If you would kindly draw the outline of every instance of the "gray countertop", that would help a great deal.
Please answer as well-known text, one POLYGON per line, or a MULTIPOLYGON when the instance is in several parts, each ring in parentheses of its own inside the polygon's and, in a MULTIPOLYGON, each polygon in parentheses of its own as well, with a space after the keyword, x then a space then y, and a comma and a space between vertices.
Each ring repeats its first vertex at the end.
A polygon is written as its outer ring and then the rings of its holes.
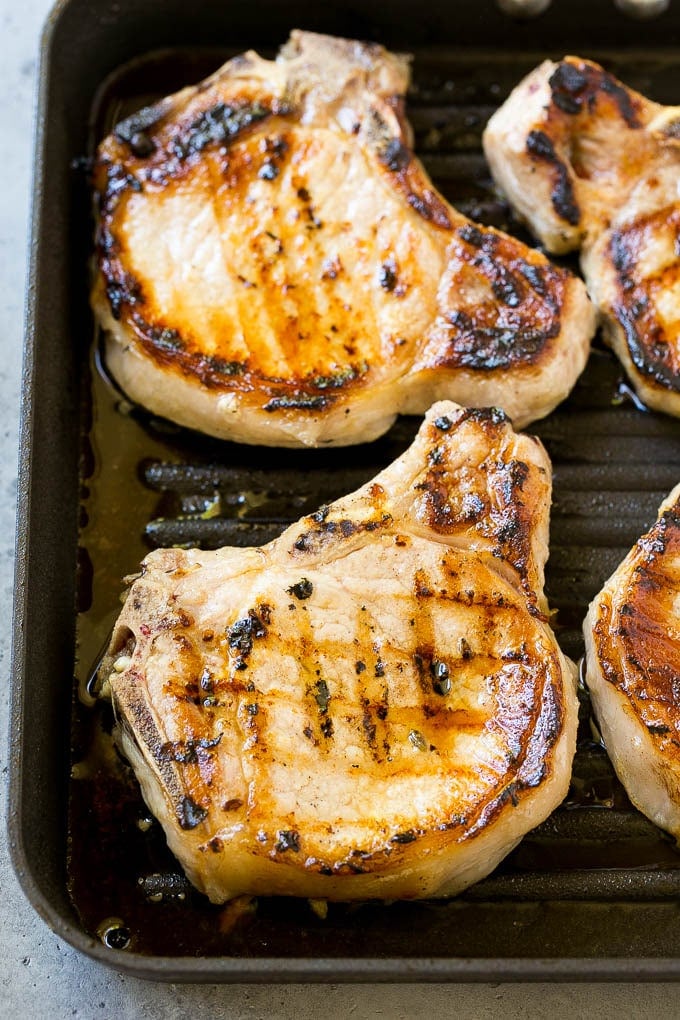
MULTIPOLYGON (((388 1016, 398 1018, 455 1015, 469 1017, 585 1016, 598 1017, 679 1015, 678 994, 673 984, 644 986, 575 984, 553 985, 284 985, 180 986, 148 983, 119 975, 84 958, 55 936, 35 914, 20 890, 8 860, 4 832, 5 789, 3 784, 3 825, 0 837, 0 884, 2 919, 0 926, 0 1017, 55 1018, 172 1018, 204 1012, 220 1017, 352 1017, 388 1016)), ((6 169, 0 206, 0 345, 0 599, 0 612, 6 621, 12 616, 13 544, 24 293, 33 125, 33 98, 41 27, 52 0, 0 0, 0 164, 6 169)), ((0 691, 0 764, 6 776, 8 683, 0 691)), ((10 637, 8 629, 0 634, 0 660, 9 675, 10 637)))

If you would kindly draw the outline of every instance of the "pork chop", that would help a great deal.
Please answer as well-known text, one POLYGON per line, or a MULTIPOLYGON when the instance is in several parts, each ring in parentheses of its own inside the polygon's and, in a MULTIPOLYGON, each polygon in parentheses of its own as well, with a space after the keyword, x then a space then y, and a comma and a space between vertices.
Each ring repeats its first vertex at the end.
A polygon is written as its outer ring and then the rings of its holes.
POLYGON ((546 60, 516 88, 507 101, 491 118, 484 134, 484 148, 494 177, 520 215, 551 252, 558 253, 581 249, 581 264, 589 292, 602 314, 605 338, 614 349, 642 400, 651 407, 680 416, 680 195, 680 107, 663 107, 626 87, 596 63, 569 56, 558 64, 546 60))
POLYGON ((591 604, 584 628, 586 643, 586 678, 604 742, 617 774, 634 805, 659 826, 680 840, 680 579, 680 484, 661 505, 656 523, 642 536, 591 604))
POLYGON ((564 798, 569 784, 577 717, 573 664, 563 656, 550 629, 543 583, 551 486, 550 460, 537 439, 514 433, 505 414, 494 409, 465 409, 442 401, 429 411, 411 448, 361 489, 297 522, 266 547, 209 551, 168 549, 151 552, 132 585, 101 670, 113 699, 120 744, 134 767, 147 803, 165 829, 169 845, 195 885, 217 903, 241 894, 287 894, 335 900, 451 895, 485 875, 564 798))
POLYGON ((444 201, 411 151, 411 132, 403 112, 409 77, 408 60, 378 46, 295 31, 274 62, 250 52, 231 60, 199 86, 185 89, 119 124, 98 150, 94 173, 98 222, 94 307, 107 335, 106 360, 111 373, 131 399, 181 424, 236 441, 285 446, 358 443, 387 431, 398 413, 423 413, 436 398, 448 397, 469 405, 501 405, 519 427, 548 413, 570 390, 585 364, 595 317, 581 281, 550 264, 542 254, 493 229, 475 226, 444 201))

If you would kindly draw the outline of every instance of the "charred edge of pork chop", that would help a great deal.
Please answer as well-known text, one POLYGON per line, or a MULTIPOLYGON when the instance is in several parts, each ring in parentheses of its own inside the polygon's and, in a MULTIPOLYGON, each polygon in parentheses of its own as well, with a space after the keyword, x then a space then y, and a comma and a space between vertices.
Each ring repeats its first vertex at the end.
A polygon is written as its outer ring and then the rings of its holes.
MULTIPOLYGON (((624 85, 611 74, 595 63, 574 57, 569 57, 557 64, 549 79, 549 83, 554 107, 569 117, 583 114, 588 118, 594 116, 598 104, 606 103, 608 109, 614 109, 630 130, 643 126, 641 112, 646 100, 624 85)), ((555 116, 555 112, 551 110, 548 116, 555 116)))
MULTIPOLYGON (((434 398, 452 397, 462 403, 503 403, 520 426, 548 412, 565 396, 584 365, 596 320, 581 282, 551 265, 541 254, 496 231, 473 226, 438 195, 411 149, 411 135, 404 116, 404 95, 408 82, 408 64, 380 47, 295 32, 275 64, 249 54, 231 61, 198 88, 188 89, 122 123, 100 147, 93 178, 98 199, 97 263, 93 303, 107 334, 107 362, 123 389, 153 411, 224 437, 250 442, 359 442, 385 432, 398 412, 423 413, 434 398), (440 280, 429 280, 433 307, 431 328, 409 327, 414 336, 381 338, 380 349, 347 313, 317 315, 316 335, 301 330, 301 306, 271 320, 283 348, 315 345, 322 365, 324 332, 333 340, 333 357, 320 368, 301 373, 294 357, 283 373, 270 373, 259 364, 257 349, 238 356, 206 349, 200 334, 163 314, 149 299, 144 282, 133 271, 120 224, 128 202, 145 190, 152 198, 179 186, 207 156, 223 153, 221 177, 242 187, 249 178, 275 182, 290 169, 297 146, 311 144, 297 135, 318 120, 325 127, 333 119, 333 137, 360 147, 388 191, 402 196, 404 220, 437 234, 445 273, 439 302, 434 298, 440 280), (562 364, 549 380, 540 375, 556 356, 562 364), (318 440, 314 420, 327 422, 320 431, 335 438, 318 440), (507 369, 517 374, 517 387, 506 383, 507 369), (250 418, 242 431, 238 419, 245 408, 250 418), (165 374, 161 395, 155 370, 165 374), (182 404, 193 401, 190 421, 182 404), (259 139, 253 151, 238 146, 259 139), (219 98, 226 87, 228 101, 219 98)), ((381 254, 368 282, 357 277, 356 288, 374 287, 373 302, 400 302, 413 284, 413 266, 401 267, 393 251, 381 254)), ((290 198, 302 223, 323 241, 326 225, 318 216, 313 183, 305 179, 290 198)), ((315 286, 324 290, 319 308, 333 309, 338 302, 336 277, 353 269, 329 262, 315 286)), ((273 292, 270 310, 280 302, 307 299, 284 285, 279 297, 273 292)), ((257 281, 242 279, 243 288, 267 284, 267 259, 262 256, 257 281)), ((270 233, 268 242, 282 253, 281 239, 270 233)))
POLYGON ((561 315, 569 278, 563 271, 545 261, 543 257, 509 236, 489 228, 478 227, 470 223, 457 229, 447 251, 448 263, 445 280, 451 287, 450 293, 440 299, 440 308, 446 319, 439 329, 449 337, 449 343, 436 353, 436 366, 487 371, 533 365, 551 356, 551 342, 562 330, 561 315), (464 292, 466 276, 470 270, 488 282, 490 300, 484 301, 478 291, 468 297, 464 292))
POLYGON ((484 149, 495 179, 537 236, 554 253, 565 253, 581 246, 596 220, 606 219, 607 202, 618 208, 625 183, 617 178, 603 178, 601 162, 612 157, 607 150, 613 145, 616 160, 622 147, 628 147, 624 175, 630 179, 636 160, 642 165, 653 142, 645 130, 660 107, 627 87, 599 65, 576 57, 566 57, 560 63, 544 62, 515 88, 507 101, 491 118, 484 133, 484 149), (604 186, 609 198, 603 201, 597 192, 604 186), (604 128, 610 133, 607 140, 603 135, 604 128))
POLYGON ((485 133, 485 148, 497 180, 532 228, 552 252, 582 248, 581 265, 591 298, 602 313, 603 337, 615 351, 643 401, 653 408, 680 415, 680 398, 677 303, 679 202, 677 188, 680 109, 659 106, 624 85, 599 66, 570 56, 557 65, 545 62, 523 81, 491 119, 485 133))
MULTIPOLYGON (((410 150, 411 134, 404 116, 404 98, 409 78, 407 59, 389 53, 380 46, 295 31, 275 62, 264 61, 254 52, 233 59, 198 87, 187 89, 122 123, 101 145, 93 176, 98 203, 97 257, 100 273, 94 289, 94 303, 102 312, 108 328, 123 319, 148 358, 165 369, 200 382, 205 388, 247 396, 255 385, 266 393, 261 409, 271 416, 265 424, 271 431, 273 413, 290 411, 322 414, 366 383, 370 367, 360 356, 330 371, 287 379, 264 374, 250 361, 228 360, 208 353, 147 309, 143 284, 127 269, 125 247, 116 234, 116 214, 126 197, 149 186, 156 191, 189 174, 206 150, 230 152, 236 142, 264 129, 257 166, 230 167, 226 177, 252 172, 261 179, 274 181, 290 157, 288 132, 295 124, 313 122, 319 106, 326 121, 336 113, 341 130, 360 139, 391 186, 402 192, 408 206, 424 220, 440 227, 451 228, 448 208, 431 186, 410 150), (342 124, 342 113, 334 108, 343 101, 354 106, 352 123, 342 124), (220 87, 238 83, 227 104, 219 99, 220 87)), ((386 257, 375 273, 379 291, 401 293, 394 259, 386 257)), ((302 223, 322 231, 309 190, 302 185, 296 192, 302 223)), ((329 264, 323 278, 331 282, 343 269, 329 264)), ((356 346, 356 337, 347 338, 349 346, 356 346)))
MULTIPOLYGON (((537 438, 524 435, 519 443, 506 413, 498 408, 459 408, 445 401, 430 409, 414 443, 404 456, 414 463, 413 506, 401 512, 445 543, 465 541, 476 552, 493 558, 493 568, 525 593, 529 613, 545 616, 547 605, 543 591, 543 566, 547 558, 548 540, 547 521, 535 509, 550 500, 550 464, 542 446, 537 438), (450 455, 456 439, 467 435, 476 435, 474 446, 480 450, 479 461, 471 460, 467 451, 459 461, 450 455), (417 469, 415 461, 424 461, 424 470, 417 469)), ((287 531, 295 536, 292 553, 312 561, 324 555, 330 542, 342 539, 346 548, 354 536, 360 538, 396 524, 386 507, 392 502, 382 480, 391 473, 390 467, 371 483, 368 494, 366 516, 358 519, 356 494, 321 509, 287 531), (345 503, 351 504, 344 517, 345 503)))
POLYGON ((680 691, 677 678, 680 674, 680 642, 676 637, 677 601, 680 584, 680 485, 663 502, 656 523, 641 537, 592 603, 584 625, 586 644, 586 678, 609 756, 633 804, 659 826, 680 839, 680 691))
MULTIPOLYGON (((588 125, 602 118, 610 118, 621 126, 619 130, 637 131, 645 126, 645 115, 651 104, 642 96, 628 88, 597 64, 571 57, 559 63, 548 80, 553 102, 547 113, 549 129, 554 127, 557 136, 565 130, 573 146, 568 164, 557 161, 554 168, 555 188, 552 198, 555 212, 574 226, 579 222, 581 214, 575 199, 572 181, 588 180, 590 175, 588 146, 576 145, 577 135, 587 135, 588 125)), ((531 142, 527 139, 527 151, 540 161, 543 157, 540 137, 531 142)))
MULTIPOLYGON (((611 265, 615 275, 614 300, 610 298, 612 319, 607 328, 608 339, 624 362, 642 397, 650 406, 668 410, 668 400, 672 401, 677 412, 680 408, 680 351, 678 347, 678 319, 676 310, 674 322, 668 322, 668 317, 661 314, 658 301, 676 289, 680 280, 680 261, 677 257, 678 238, 680 234, 680 205, 673 205, 641 216, 611 232, 604 256, 611 265), (651 273, 645 271, 641 264, 641 251, 648 243, 659 244, 665 235, 669 235, 670 249, 676 253, 676 257, 651 273)), ((597 262, 593 258, 593 271, 597 270, 597 262)))
POLYGON ((551 198, 553 209, 558 216, 572 226, 579 226, 582 213, 577 197, 578 180, 588 180, 589 174, 587 147, 571 143, 568 159, 562 160, 557 155, 551 137, 559 139, 560 147, 587 132, 587 125, 598 118, 612 116, 629 130, 637 130, 643 127, 641 112, 647 102, 595 63, 568 57, 557 65, 548 80, 552 102, 547 111, 546 131, 532 131, 527 138, 526 150, 535 162, 545 161, 551 168, 553 183, 551 198))
MULTIPOLYGON (((489 872, 529 829, 549 813, 566 794, 575 744, 576 708, 572 665, 563 657, 544 619, 543 569, 547 553, 547 514, 550 497, 549 461, 539 442, 513 433, 505 416, 497 411, 466 411, 446 402, 433 407, 411 449, 359 491, 303 519, 263 550, 161 551, 149 555, 116 627, 103 673, 109 673, 122 744, 136 770, 147 802, 164 823, 169 843, 196 885, 217 901, 240 892, 309 895, 340 899, 452 894, 489 872), (391 821, 367 827, 366 841, 337 846, 332 857, 322 851, 329 834, 299 831, 293 814, 251 833, 247 879, 239 873, 230 839, 247 828, 258 806, 239 777, 224 804, 216 770, 230 740, 234 756, 276 754, 267 746, 277 738, 267 718, 277 707, 258 686, 259 671, 279 641, 296 662, 306 662, 315 631, 306 631, 302 613, 293 625, 290 611, 314 606, 316 594, 311 581, 315 568, 346 563, 370 543, 388 563, 412 555, 412 621, 416 680, 405 705, 392 705, 387 677, 404 656, 401 648, 361 648, 367 659, 352 668, 366 694, 335 708, 336 691, 310 669, 309 708, 321 727, 315 740, 311 722, 298 750, 298 765, 308 754, 332 754, 334 731, 356 719, 351 741, 364 747, 379 781, 383 770, 397 769, 391 782, 401 782, 399 762, 392 766, 386 728, 399 724, 399 712, 407 712, 410 743, 451 727, 476 725, 471 717, 455 722, 446 703, 448 672, 440 668, 437 650, 447 639, 432 630, 437 607, 476 614, 479 650, 459 641, 460 672, 499 668, 498 713, 485 722, 507 742, 507 757, 487 797, 459 812, 418 821, 414 804, 399 804, 391 821), (223 559, 222 585, 245 576, 245 597, 227 614, 225 634, 220 634, 199 614, 195 619, 179 593, 203 570, 215 569, 223 559), (186 727, 169 741, 162 714, 150 703, 144 682, 144 664, 157 645, 170 646, 178 674, 164 678, 163 698, 175 698, 174 716, 186 727), (263 564, 278 557, 285 594, 263 602, 263 564), (232 672, 214 688, 198 679, 212 674, 202 664, 207 654, 230 656, 232 672), (220 710, 239 719, 238 734, 215 724, 220 710), (501 620, 512 649, 488 644, 501 620), (129 654, 130 664, 113 665, 120 654, 129 654), (445 572, 428 577, 424 563, 445 572), (492 651, 502 657, 483 666, 492 651), (376 703, 376 685, 385 689, 376 703)), ((358 595, 357 620, 380 643, 380 624, 358 595)), ((331 658, 347 653, 348 635, 343 634, 331 658)))
MULTIPOLYGON (((551 358, 553 341, 564 328, 567 294, 580 289, 575 278, 520 242, 496 230, 468 223, 454 231, 447 251, 449 292, 439 301, 443 319, 437 331, 447 336, 447 347, 436 352, 436 366, 489 373, 499 369, 532 367, 551 358), (466 276, 489 285, 489 297, 455 292, 466 276)), ((195 376, 205 387, 247 391, 258 374, 250 369, 247 362, 227 361, 192 349, 174 329, 149 324, 136 309, 130 312, 128 323, 147 354, 165 368, 174 367, 185 376, 195 376)), ((275 378, 258 377, 270 387, 272 394, 264 409, 325 409, 336 399, 337 393, 364 383, 370 366, 359 361, 329 376, 311 376, 289 382, 275 378)), ((120 319, 120 304, 143 308, 141 289, 107 253, 100 254, 102 276, 124 281, 106 288, 113 320, 120 319)), ((383 291, 396 291, 400 286, 394 261, 386 258, 376 278, 383 291)), ((588 308, 585 293, 581 302, 583 316, 588 308)))

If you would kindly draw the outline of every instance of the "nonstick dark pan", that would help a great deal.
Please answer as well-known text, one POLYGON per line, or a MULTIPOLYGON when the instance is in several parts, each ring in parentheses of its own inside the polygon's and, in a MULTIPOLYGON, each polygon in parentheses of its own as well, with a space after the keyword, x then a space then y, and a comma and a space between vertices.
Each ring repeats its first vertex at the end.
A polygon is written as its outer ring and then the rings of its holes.
MULTIPOLYGON (((479 145, 483 124, 521 76, 545 57, 574 53, 599 60, 634 87, 662 103, 680 102, 680 8, 641 23, 625 16, 608 0, 558 0, 536 20, 514 21, 489 2, 313 4, 121 1, 115 4, 67 0, 56 7, 44 36, 35 158, 34 210, 24 380, 12 685, 10 841, 15 868, 28 897, 53 930, 79 950, 124 972, 171 981, 329 981, 660 980, 680 977, 680 857, 670 840, 633 809, 610 766, 582 691, 580 741, 568 800, 489 877, 452 901, 333 906, 323 918, 305 901, 264 899, 245 913, 212 906, 187 885, 112 745, 108 709, 88 701, 88 682, 119 606, 122 581, 151 547, 173 544, 257 544, 275 536, 288 522, 364 482, 406 447, 418 423, 404 417, 381 441, 348 450, 292 452, 247 448, 204 438, 133 408, 106 378, 87 298, 92 227, 86 165, 96 140, 122 117, 167 92, 197 81, 228 57, 250 47, 271 55, 294 27, 377 41, 415 54, 408 112, 416 133, 416 150, 444 196, 472 218, 521 233, 492 187, 479 145)), ((554 463, 554 500, 547 584, 561 646, 577 661, 583 653, 580 628, 589 600, 655 515, 657 505, 680 477, 680 423, 637 406, 611 354, 597 342, 586 371, 568 401, 536 427, 554 463)))

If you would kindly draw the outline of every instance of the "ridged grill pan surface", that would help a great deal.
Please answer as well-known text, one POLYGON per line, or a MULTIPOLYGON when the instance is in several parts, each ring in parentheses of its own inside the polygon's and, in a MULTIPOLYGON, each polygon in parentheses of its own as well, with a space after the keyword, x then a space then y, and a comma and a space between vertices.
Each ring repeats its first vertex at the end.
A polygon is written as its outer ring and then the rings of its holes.
MULTIPOLYGON (((71 167, 61 201, 75 216, 69 272, 45 285, 45 184, 36 205, 38 247, 33 272, 39 288, 30 311, 33 347, 27 357, 22 497, 32 509, 20 526, 14 708, 12 849, 28 893, 56 930, 81 948, 116 967, 149 976, 191 980, 407 979, 676 977, 680 939, 680 856, 668 839, 631 807, 599 742, 585 691, 572 787, 566 803, 523 841, 492 876, 449 903, 333 906, 323 920, 303 901, 261 901, 256 912, 237 919, 195 894, 187 885, 112 750, 108 709, 83 705, 83 692, 119 606, 122 581, 150 548, 179 543, 214 548, 223 544, 256 545, 273 538, 291 521, 363 483, 407 447, 419 421, 404 417, 377 443, 345 450, 287 451, 248 448, 204 438, 133 408, 106 378, 87 305, 87 260, 90 232, 86 173, 71 167), (52 764, 40 757, 36 767, 55 796, 35 805, 25 766, 30 751, 28 676, 42 668, 52 676, 38 679, 52 764), (50 291, 57 322, 53 350, 68 352, 46 371, 36 335, 50 291), (98 935, 109 918, 119 919, 131 936, 128 949, 108 949, 98 935), (62 471, 41 472, 47 438, 62 456, 62 471), (35 636, 40 607, 47 623, 35 636)), ((604 4, 591 4, 591 43, 573 23, 560 34, 558 10, 522 27, 505 21, 488 5, 466 20, 473 45, 461 46, 451 15, 434 6, 412 40, 405 28, 408 10, 400 4, 389 26, 367 4, 351 32, 347 15, 336 31, 367 36, 414 53, 413 84, 407 107, 420 157, 443 194, 465 214, 527 238, 494 191, 479 146, 485 121, 521 76, 546 56, 561 56, 567 49, 602 62, 629 84, 657 100, 673 104, 680 95, 680 50, 676 20, 638 28, 609 11, 621 44, 605 36, 604 4)), ((554 492, 547 588, 562 648, 577 661, 583 652, 580 628, 589 601, 655 515, 658 504, 680 477, 680 421, 647 412, 634 399, 614 358, 597 342, 585 373, 568 401, 535 427, 554 463, 554 492)), ((218 48, 195 44, 157 51, 149 44, 151 10, 120 13, 144 24, 135 61, 103 60, 91 73, 88 137, 73 124, 74 156, 84 156, 115 121, 166 92, 198 80, 246 45, 270 54, 292 26, 335 30, 330 17, 321 25, 303 11, 283 25, 281 5, 265 31, 249 25, 246 9, 237 8, 237 30, 218 48)), ((54 28, 44 75, 69 74, 59 47, 59 28, 79 4, 70 4, 54 28)))

